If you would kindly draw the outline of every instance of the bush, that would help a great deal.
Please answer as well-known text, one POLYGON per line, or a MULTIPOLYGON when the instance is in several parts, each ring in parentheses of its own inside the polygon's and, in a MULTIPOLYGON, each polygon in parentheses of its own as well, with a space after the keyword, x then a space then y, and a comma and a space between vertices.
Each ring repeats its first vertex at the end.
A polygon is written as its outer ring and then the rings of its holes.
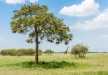
POLYGON ((5 49, 1 50, 0 54, 3 55, 8 55, 15 56, 16 54, 16 49, 5 49))
POLYGON ((18 49, 16 53, 17 53, 17 56, 30 55, 34 55, 35 54, 35 50, 31 49, 18 49))
POLYGON ((55 52, 49 49, 45 51, 44 52, 44 53, 49 54, 51 54, 55 52))
MULTIPOLYGON (((31 55, 33 55, 35 54, 35 50, 33 49, 4 49, 2 50, 1 50, 0 54, 3 55, 18 56, 31 55)), ((41 49, 40 51, 39 49, 39 55, 43 54, 42 53, 41 49)))
POLYGON ((42 53, 42 50, 40 50, 38 51, 39 55, 42 55, 43 51, 42 53))
POLYGON ((75 45, 71 50, 71 53, 75 55, 77 57, 78 56, 80 58, 84 58, 86 55, 88 51, 88 48, 85 46, 81 44, 79 44, 75 45))

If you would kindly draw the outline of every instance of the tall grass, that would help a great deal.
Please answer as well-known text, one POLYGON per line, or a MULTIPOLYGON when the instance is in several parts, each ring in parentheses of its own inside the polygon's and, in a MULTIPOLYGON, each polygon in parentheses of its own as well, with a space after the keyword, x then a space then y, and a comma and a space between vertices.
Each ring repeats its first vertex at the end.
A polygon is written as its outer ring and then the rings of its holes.
POLYGON ((69 54, 66 55, 62 54, 54 54, 48 55, 50 54, 44 54, 40 56, 39 55, 40 61, 40 63, 38 65, 34 64, 34 57, 32 56, 0 56, 0 75, 25 75, 23 74, 30 75, 108 75, 108 54, 106 53, 107 54, 102 53, 98 54, 91 53, 86 56, 88 57, 84 59, 74 58, 75 57, 69 54))

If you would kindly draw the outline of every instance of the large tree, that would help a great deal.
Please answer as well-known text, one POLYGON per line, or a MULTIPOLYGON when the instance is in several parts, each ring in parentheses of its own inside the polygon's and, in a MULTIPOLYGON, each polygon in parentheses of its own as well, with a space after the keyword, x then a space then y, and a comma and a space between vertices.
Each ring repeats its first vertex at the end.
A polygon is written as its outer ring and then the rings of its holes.
POLYGON ((64 24, 63 20, 60 19, 55 16, 50 12, 48 10, 47 6, 43 5, 31 4, 27 4, 29 5, 23 5, 19 10, 15 10, 12 18, 11 24, 11 28, 13 32, 13 33, 17 33, 26 34, 28 35, 28 39, 27 41, 28 43, 32 43, 34 42, 36 47, 35 62, 38 63, 38 51, 39 45, 42 40, 46 40, 53 43, 53 42, 57 44, 61 43, 62 42, 66 43, 64 44, 69 44, 67 43, 71 40, 72 36, 70 33, 69 27, 68 27, 64 24))

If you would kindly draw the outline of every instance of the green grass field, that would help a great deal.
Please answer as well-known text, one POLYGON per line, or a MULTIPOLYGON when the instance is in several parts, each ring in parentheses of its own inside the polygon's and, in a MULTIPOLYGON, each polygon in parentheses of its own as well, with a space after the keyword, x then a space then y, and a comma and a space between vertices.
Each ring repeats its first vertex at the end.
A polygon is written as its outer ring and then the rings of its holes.
POLYGON ((44 55, 39 56, 40 60, 40 64, 37 65, 33 64, 32 60, 33 62, 34 60, 34 56, 0 56, 0 75, 108 75, 108 54, 106 53, 107 54, 100 53, 94 54, 96 53, 92 54, 94 53, 90 54, 89 55, 88 53, 87 58, 83 59, 74 58, 74 56, 67 54, 69 55, 60 54, 56 54, 48 55, 42 54, 44 55))

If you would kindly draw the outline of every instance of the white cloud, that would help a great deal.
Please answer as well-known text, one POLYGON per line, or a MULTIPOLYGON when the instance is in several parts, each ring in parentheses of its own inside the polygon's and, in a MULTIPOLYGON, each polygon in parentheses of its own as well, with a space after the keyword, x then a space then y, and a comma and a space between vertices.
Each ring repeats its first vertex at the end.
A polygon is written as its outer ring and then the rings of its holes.
POLYGON ((22 3, 26 2, 24 1, 26 0, 6 0, 6 3, 11 4, 22 3))
POLYGON ((6 0, 4 1, 8 4, 20 4, 24 3, 28 1, 32 3, 38 2, 38 0, 6 0))
POLYGON ((99 4, 95 2, 97 1, 93 0, 83 0, 83 2, 79 4, 75 4, 70 6, 65 6, 60 10, 60 14, 70 16, 86 16, 93 15, 97 13, 98 13, 99 9, 99 4))
POLYGON ((105 9, 104 11, 97 16, 92 19, 81 22, 78 23, 74 26, 72 27, 75 29, 87 30, 91 30, 104 29, 108 29, 108 9, 105 9))
POLYGON ((32 3, 38 2, 38 0, 30 0, 31 4, 32 3))

